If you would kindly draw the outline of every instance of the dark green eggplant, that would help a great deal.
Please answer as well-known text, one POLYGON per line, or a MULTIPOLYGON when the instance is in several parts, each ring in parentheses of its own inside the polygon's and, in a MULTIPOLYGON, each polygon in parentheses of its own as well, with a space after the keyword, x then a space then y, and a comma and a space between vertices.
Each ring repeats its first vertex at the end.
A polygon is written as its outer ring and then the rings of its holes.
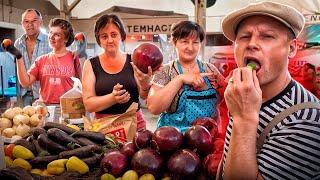
POLYGON ((38 127, 34 127, 36 128, 32 128, 31 131, 31 132, 35 139, 37 139, 40 134, 46 134, 46 130, 42 128, 38 127))
POLYGON ((67 148, 57 143, 50 139, 45 135, 43 134, 41 134, 39 135, 37 140, 41 148, 45 149, 46 150, 51 154, 54 155, 54 154, 58 154, 63 151, 66 151, 67 149, 67 148))
POLYGON ((38 156, 46 156, 50 155, 50 153, 42 148, 40 146, 38 143, 38 141, 34 139, 33 141, 32 139, 32 142, 34 145, 36 149, 37 153, 37 154, 34 155, 38 156))
POLYGON ((77 137, 74 139, 78 140, 79 144, 82 146, 92 145, 96 145, 98 144, 92 141, 87 138, 83 137, 77 137))
POLYGON ((90 167, 91 167, 98 163, 102 157, 102 155, 100 154, 94 154, 94 155, 90 157, 84 158, 81 160, 83 161, 90 167))
POLYGON ((63 124, 51 122, 46 122, 44 126, 44 129, 48 130, 49 129, 53 128, 57 128, 67 133, 67 134, 71 134, 76 132, 76 130, 69 127, 63 124))
POLYGON ((5 168, 0 171, 0 179, 3 180, 34 180, 34 179, 25 169, 21 168, 5 168))
POLYGON ((103 143, 105 139, 105 135, 99 132, 85 131, 78 131, 73 134, 71 135, 74 137, 84 137, 90 139, 90 140, 95 142, 99 144, 102 144, 103 143))
POLYGON ((65 132, 60 129, 56 128, 50 128, 47 132, 48 137, 56 142, 59 142, 59 144, 66 146, 70 143, 74 143, 79 144, 79 141, 69 135, 65 132))
POLYGON ((29 161, 33 168, 47 168, 47 164, 53 161, 58 159, 59 158, 58 155, 51 155, 49 156, 38 156, 33 159, 29 161))
POLYGON ((101 146, 95 145, 89 145, 87 146, 86 146, 78 148, 72 150, 64 151, 59 153, 59 158, 69 158, 73 156, 77 156, 79 158, 83 158, 91 156, 94 152, 101 152, 101 146))

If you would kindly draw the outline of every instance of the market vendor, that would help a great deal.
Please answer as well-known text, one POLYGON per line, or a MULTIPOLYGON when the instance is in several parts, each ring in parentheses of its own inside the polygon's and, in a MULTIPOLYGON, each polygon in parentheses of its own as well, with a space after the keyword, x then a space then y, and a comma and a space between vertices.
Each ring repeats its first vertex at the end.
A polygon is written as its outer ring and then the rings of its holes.
MULTIPOLYGON (((131 65, 131 55, 124 53, 121 49, 121 43, 125 40, 126 36, 124 25, 118 16, 111 14, 102 15, 96 22, 94 32, 97 43, 103 48, 104 52, 98 56, 97 56, 85 61, 83 71, 83 100, 86 110, 90 112, 95 112, 95 118, 99 118, 122 114, 125 113, 132 103, 139 103, 139 97, 145 98, 147 95, 150 87, 149 83, 152 75, 152 71, 150 66, 148 74, 144 74, 135 67, 131 65)), ((146 123, 143 117, 141 109, 139 107, 136 113, 138 131, 146 128, 146 123)))
POLYGON ((148 94, 147 102, 148 110, 154 114, 161 114, 158 123, 157 127, 166 126, 173 126, 178 128, 183 132, 192 125, 192 121, 200 117, 217 117, 217 102, 219 98, 218 90, 225 86, 224 78, 219 72, 217 68, 213 65, 202 61, 197 58, 199 54, 202 43, 205 37, 205 34, 201 26, 196 23, 189 21, 182 21, 173 26, 172 31, 172 40, 175 46, 178 55, 177 59, 168 63, 159 71, 155 73, 149 95, 148 94))
POLYGON ((49 25, 49 44, 53 50, 49 53, 41 56, 37 58, 28 71, 27 70, 21 52, 12 45, 3 48, 9 52, 16 57, 16 61, 17 69, 18 79, 20 83, 23 87, 27 87, 33 84, 38 80, 40 83, 40 87, 39 91, 40 95, 39 100, 47 104, 53 104, 58 105, 60 102, 60 96, 62 95, 73 87, 73 82, 70 77, 80 77, 81 72, 80 65, 78 57, 71 52, 66 49, 74 40, 74 35, 72 25, 67 21, 59 18, 55 18, 50 20, 49 25))

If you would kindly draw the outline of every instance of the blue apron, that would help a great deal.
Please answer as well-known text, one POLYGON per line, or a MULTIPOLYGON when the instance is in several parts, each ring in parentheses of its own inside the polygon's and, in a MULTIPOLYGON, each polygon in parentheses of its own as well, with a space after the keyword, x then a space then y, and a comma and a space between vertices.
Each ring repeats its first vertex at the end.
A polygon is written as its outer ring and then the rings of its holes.
MULTIPOLYGON (((191 125, 194 120, 201 117, 214 117, 216 114, 216 107, 218 96, 217 92, 212 86, 207 77, 205 75, 204 79, 209 89, 201 91, 197 91, 191 90, 189 86, 185 84, 183 86, 184 89, 179 97, 176 112, 172 113, 162 112, 158 120, 157 128, 164 126, 172 126, 177 127, 180 131, 184 133, 191 125)), ((198 59, 197 62, 201 73, 205 72, 202 65, 198 59)), ((180 74, 184 74, 180 63, 177 60, 178 69, 180 74)))

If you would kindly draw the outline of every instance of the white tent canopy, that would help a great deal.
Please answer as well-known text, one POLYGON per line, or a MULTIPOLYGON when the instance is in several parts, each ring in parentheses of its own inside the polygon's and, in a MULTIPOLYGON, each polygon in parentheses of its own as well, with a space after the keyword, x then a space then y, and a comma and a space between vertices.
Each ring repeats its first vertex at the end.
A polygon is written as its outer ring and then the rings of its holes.
MULTIPOLYGON (((152 10, 165 11, 173 11, 176 13, 189 15, 188 16, 190 20, 194 20, 195 16, 195 7, 191 0, 129 0, 111 0, 107 1, 95 0, 82 0, 72 11, 72 16, 80 18, 88 18, 93 16, 101 12, 114 6, 119 6, 133 8, 152 10)), ((220 32, 220 22, 222 17, 228 12, 244 6, 248 4, 248 1, 236 0, 230 0, 226 1, 222 0, 217 0, 214 6, 207 8, 206 15, 206 20, 207 32, 220 32)), ((58 8, 60 7, 59 0, 49 0, 58 8)), ((74 1, 70 0, 67 2, 70 4, 74 1)))
MULTIPOLYGON (((89 18, 101 12, 114 6, 119 6, 133 8, 152 10, 165 11, 173 11, 176 13, 184 14, 188 15, 190 20, 194 20, 195 16, 195 8, 193 3, 189 0, 110 0, 106 1, 96 0, 81 0, 80 2, 71 12, 73 17, 82 18, 89 18)), ((249 3, 263 1, 261 0, 216 0, 216 2, 211 8, 207 8, 206 15, 206 27, 207 32, 221 32, 220 26, 221 18, 229 12, 234 10, 245 6, 249 3)), ((290 5, 296 8, 301 12, 306 15, 313 15, 320 12, 320 0, 270 0, 274 2, 279 2, 290 5)), ((48 0, 60 10, 60 0, 48 0)), ((76 0, 68 0, 69 5, 76 0)))
MULTIPOLYGON (((124 7, 150 10, 163 11, 173 11, 174 13, 183 14, 188 16, 190 20, 195 20, 195 7, 191 0, 110 0, 106 1, 96 0, 81 0, 79 4, 73 9, 71 13, 72 17, 75 17, 81 19, 85 18, 89 18, 102 12, 114 6, 120 6, 124 7)), ((245 6, 250 3, 264 1, 262 0, 216 0, 216 3, 211 7, 206 9, 206 29, 207 33, 221 33, 221 29, 220 24, 222 19, 227 13, 245 6)), ((270 0, 268 1, 283 3, 294 7, 305 15, 307 24, 320 24, 320 15, 318 15, 320 12, 320 0, 270 0)), ((305 57, 303 58, 307 58, 311 55, 313 56, 319 51, 316 47, 311 50, 305 50, 313 53, 303 53, 305 57)), ((60 0, 49 0, 54 6, 60 9, 60 0)), ((300 37, 303 40, 307 40, 309 35, 308 32, 304 32, 300 37)), ((228 53, 232 53, 232 49, 230 49, 223 47, 221 51, 228 53)), ((318 58, 313 58, 312 59, 313 64, 318 64, 319 62, 318 58)), ((68 4, 70 5, 76 0, 68 0, 68 4)))

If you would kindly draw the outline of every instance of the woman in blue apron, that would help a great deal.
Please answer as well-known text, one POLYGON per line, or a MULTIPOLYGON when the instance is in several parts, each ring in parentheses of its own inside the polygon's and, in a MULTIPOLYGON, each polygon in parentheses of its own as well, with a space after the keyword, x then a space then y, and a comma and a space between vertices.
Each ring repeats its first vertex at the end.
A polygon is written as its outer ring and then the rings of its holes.
POLYGON ((173 126, 178 128, 184 133, 191 125, 194 120, 201 117, 214 117, 218 115, 216 106, 219 98, 218 89, 225 86, 224 78, 214 66, 215 65, 198 60, 197 57, 201 48, 201 44, 205 37, 205 34, 202 28, 196 23, 189 21, 181 21, 172 28, 172 40, 175 46, 178 56, 177 60, 172 61, 164 65, 160 71, 155 72, 147 102, 148 110, 154 114, 160 114, 157 127, 166 126, 173 126))

